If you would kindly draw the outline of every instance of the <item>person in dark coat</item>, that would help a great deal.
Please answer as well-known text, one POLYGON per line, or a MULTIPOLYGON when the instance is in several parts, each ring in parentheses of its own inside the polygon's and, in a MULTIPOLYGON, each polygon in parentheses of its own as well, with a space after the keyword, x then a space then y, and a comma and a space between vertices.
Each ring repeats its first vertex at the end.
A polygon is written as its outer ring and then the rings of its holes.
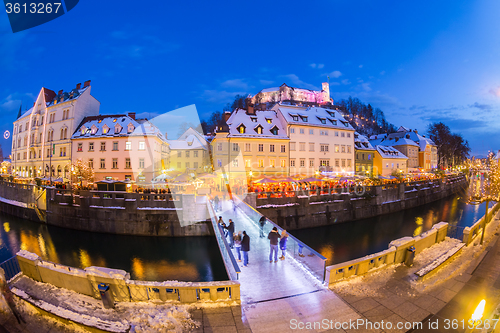
POLYGON ((241 250, 243 253, 243 266, 246 267, 248 266, 248 253, 250 250, 250 238, 247 234, 246 231, 243 231, 243 237, 241 243, 241 250))
POLYGON ((260 238, 265 237, 264 231, 263 229, 266 222, 266 217, 264 216, 262 216, 259 221, 260 229, 260 238))
POLYGON ((233 248, 234 244, 234 239, 233 234, 234 236, 235 227, 234 223, 231 218, 230 220, 229 218, 229 225, 224 228, 227 230, 227 234, 229 237, 230 247, 233 248))
POLYGON ((270 263, 272 263, 272 259, 273 253, 274 251, 274 261, 277 262, 278 248, 278 244, 280 237, 280 235, 276 227, 273 227, 273 228, 270 233, 269 232, 268 238, 270 241, 270 253, 269 257, 270 263))

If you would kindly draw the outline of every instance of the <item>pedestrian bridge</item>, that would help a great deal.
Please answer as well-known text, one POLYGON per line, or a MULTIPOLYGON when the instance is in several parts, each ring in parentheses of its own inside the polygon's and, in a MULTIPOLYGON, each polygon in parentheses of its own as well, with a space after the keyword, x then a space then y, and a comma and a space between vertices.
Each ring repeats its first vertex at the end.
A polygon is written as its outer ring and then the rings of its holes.
POLYGON ((267 235, 273 227, 277 227, 280 234, 283 229, 268 220, 264 228, 265 237, 259 237, 260 231, 259 221, 262 215, 246 203, 240 200, 237 196, 233 196, 234 200, 222 201, 222 206, 216 211, 212 203, 208 200, 208 208, 214 229, 229 277, 240 282, 240 290, 243 313, 254 332, 286 332, 291 331, 290 320, 311 321, 317 321, 323 318, 329 318, 337 320, 359 318, 358 314, 343 301, 323 285, 325 274, 326 258, 293 236, 289 234, 286 259, 270 263, 269 259, 270 245, 267 235), (231 250, 228 242, 221 233, 217 224, 218 216, 221 216, 226 225, 231 218, 235 225, 235 232, 246 231, 250 238, 249 265, 245 267, 235 260, 236 250, 231 250))

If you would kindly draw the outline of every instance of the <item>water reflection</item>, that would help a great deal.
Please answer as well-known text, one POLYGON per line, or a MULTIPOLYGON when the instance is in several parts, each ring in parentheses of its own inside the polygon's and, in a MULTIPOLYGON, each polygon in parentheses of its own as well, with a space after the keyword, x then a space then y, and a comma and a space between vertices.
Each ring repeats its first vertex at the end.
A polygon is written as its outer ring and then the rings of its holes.
POLYGON ((213 237, 158 238, 102 234, 59 228, 40 224, 6 215, 0 214, 0 222, 4 226, 0 231, 0 262, 8 259, 21 249, 35 253, 45 260, 81 268, 92 266, 99 266, 122 269, 130 273, 132 279, 153 281, 158 280, 201 281, 228 280, 216 241, 213 237))
POLYGON ((329 226, 293 231, 291 233, 319 252, 327 258, 327 265, 343 262, 361 257, 373 253, 387 249, 390 242, 395 239, 407 236, 416 236, 432 228, 434 224, 443 221, 462 228, 466 226, 470 226, 485 214, 485 203, 476 206, 467 204, 463 192, 436 202, 394 213, 357 221, 335 224, 329 226))

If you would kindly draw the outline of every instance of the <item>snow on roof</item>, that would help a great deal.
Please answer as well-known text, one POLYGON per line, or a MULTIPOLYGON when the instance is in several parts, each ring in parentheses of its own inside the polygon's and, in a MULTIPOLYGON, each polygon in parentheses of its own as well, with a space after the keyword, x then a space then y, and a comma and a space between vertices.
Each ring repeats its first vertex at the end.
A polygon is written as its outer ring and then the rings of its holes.
POLYGON ((315 126, 336 129, 354 130, 354 129, 338 110, 333 110, 320 107, 308 107, 276 104, 272 109, 279 111, 287 122, 288 124, 303 125, 315 126))
POLYGON ((208 150, 208 143, 204 136, 202 135, 194 129, 190 127, 190 128, 183 133, 177 140, 167 140, 170 146, 170 149, 185 150, 190 150, 188 149, 194 150, 201 149, 208 150))
POLYGON ((358 150, 375 150, 375 149, 371 144, 367 137, 356 132, 355 131, 354 139, 355 145, 355 149, 358 150))
POLYGON ((255 111, 255 114, 247 114, 246 110, 238 109, 232 113, 227 122, 229 129, 229 136, 234 137, 246 137, 265 138, 288 139, 286 131, 278 117, 275 111, 255 111), (258 126, 262 127, 262 132, 260 135, 257 131, 258 126), (239 132, 242 125, 244 128, 244 133, 239 132), (272 132, 273 128, 277 130, 277 135, 272 132))
POLYGON ((87 86, 80 89, 73 89, 69 92, 64 92, 61 94, 56 95, 51 101, 47 101, 46 106, 48 107, 64 102, 71 100, 75 100, 79 98, 80 95, 90 87, 91 86, 87 86), (57 100, 56 104, 54 102, 57 100))
POLYGON ((20 116, 22 117, 20 117, 13 122, 16 122, 26 117, 30 116, 31 113, 33 109, 33 107, 32 107, 26 111, 25 112, 25 113, 20 116))
POLYGON ((157 127, 147 120, 141 119, 134 119, 127 115, 121 114, 111 115, 89 116, 84 118, 72 136, 71 139, 108 137, 133 136, 157 136, 161 141, 166 141, 163 135, 157 127))
POLYGON ((382 158, 407 159, 409 159, 407 157, 395 148, 390 146, 386 146, 378 145, 375 148, 382 158))
POLYGON ((382 142, 382 145, 388 146, 392 146, 409 145, 419 147, 419 145, 412 140, 404 137, 402 138, 391 138, 387 139, 382 142))
POLYGON ((396 131, 399 132, 408 132, 411 130, 403 126, 399 126, 401 127, 396 131))
POLYGON ((264 93, 278 91, 279 89, 279 87, 273 87, 269 88, 266 88, 261 90, 260 92, 264 93))

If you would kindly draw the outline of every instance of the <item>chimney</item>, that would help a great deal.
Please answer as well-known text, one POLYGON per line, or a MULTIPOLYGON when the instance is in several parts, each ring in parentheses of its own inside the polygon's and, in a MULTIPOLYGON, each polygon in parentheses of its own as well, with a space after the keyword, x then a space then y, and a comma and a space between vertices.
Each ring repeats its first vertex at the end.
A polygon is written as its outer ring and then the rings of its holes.
POLYGON ((135 112, 134 112, 130 112, 129 111, 128 116, 134 120, 137 119, 135 118, 136 114, 135 112))
POLYGON ((63 90, 59 90, 58 95, 61 95, 63 92, 63 90))
POLYGON ((418 134, 418 132, 416 128, 414 131, 415 134, 418 134))
POLYGON ((227 111, 224 113, 224 120, 227 124, 227 122, 231 115, 231 112, 227 111))
POLYGON ((90 84, 91 80, 88 80, 84 82, 84 88, 90 86, 90 84))
POLYGON ((79 90, 81 89, 81 83, 79 83, 76 85, 76 89, 79 90))
POLYGON ((165 139, 168 139, 168 135, 167 134, 169 133, 165 132, 164 137, 165 135, 165 139))

